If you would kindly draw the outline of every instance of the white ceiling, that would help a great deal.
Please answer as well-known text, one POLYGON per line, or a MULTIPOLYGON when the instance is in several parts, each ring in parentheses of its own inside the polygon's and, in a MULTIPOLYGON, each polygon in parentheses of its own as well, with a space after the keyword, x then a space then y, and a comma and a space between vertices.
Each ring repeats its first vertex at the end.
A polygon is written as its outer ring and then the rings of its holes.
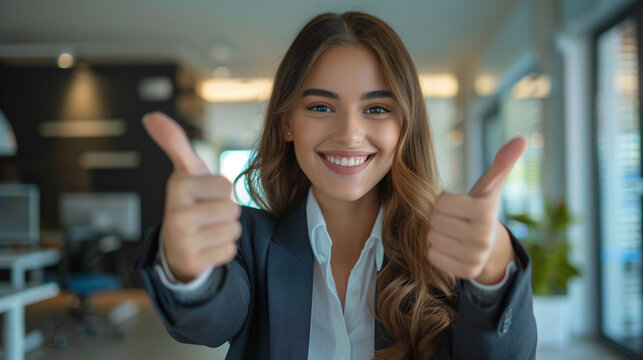
POLYGON ((82 59, 105 62, 150 61, 177 61, 190 65, 203 74, 208 74, 217 66, 224 65, 230 68, 233 77, 270 76, 298 30, 309 19, 320 12, 356 10, 364 11, 382 18, 396 30, 409 49, 421 72, 440 72, 451 71, 482 47, 514 4, 515 0, 395 0, 349 1, 289 0, 275 1, 241 0, 234 1, 212 0, 115 0, 108 1, 76 0, 43 1, 31 0, 0 0, 0 58, 35 58, 52 59, 61 51, 69 49, 82 59))

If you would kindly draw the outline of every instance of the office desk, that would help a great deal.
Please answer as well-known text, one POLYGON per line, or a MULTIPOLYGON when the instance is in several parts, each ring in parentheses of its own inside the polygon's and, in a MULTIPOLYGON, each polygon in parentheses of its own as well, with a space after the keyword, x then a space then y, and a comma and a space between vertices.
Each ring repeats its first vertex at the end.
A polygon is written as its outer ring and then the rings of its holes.
POLYGON ((3 359, 10 360, 24 360, 25 348, 24 344, 25 340, 24 308, 28 305, 56 296, 61 291, 57 284, 52 282, 43 284, 31 285, 26 285, 21 288, 17 288, 10 284, 0 284, 0 313, 6 312, 5 319, 4 348, 4 355, 3 359))
MULTIPOLYGON (((0 269, 11 269, 11 283, 0 285, 3 291, 0 295, 0 302, 6 303, 5 295, 15 303, 15 294, 22 294, 28 300, 40 293, 32 285, 27 289, 26 274, 30 270, 36 272, 36 282, 41 283, 44 277, 42 269, 58 263, 60 256, 59 251, 54 249, 26 249, 2 248, 0 252, 0 269), (30 290, 24 293, 20 292, 20 289, 30 290)), ((24 307, 30 303, 26 303, 9 310, 3 310, 8 312, 4 322, 4 334, 5 359, 22 359, 25 352, 40 346, 43 338, 41 331, 36 330, 25 336, 24 321, 24 307)), ((57 295, 59 291, 58 285, 54 284, 57 290, 55 294, 43 298, 40 300, 57 295)), ((51 289, 51 284, 43 284, 48 286, 41 290, 47 295, 46 289, 51 289)))
MULTIPOLYGON (((59 251, 54 249, 13 249, 0 249, 0 269, 11 269, 11 284, 17 288, 21 288, 25 286, 26 282, 26 272, 31 270, 40 271, 44 268, 58 263, 60 256, 59 251)), ((39 280, 42 281, 42 274, 39 280)))

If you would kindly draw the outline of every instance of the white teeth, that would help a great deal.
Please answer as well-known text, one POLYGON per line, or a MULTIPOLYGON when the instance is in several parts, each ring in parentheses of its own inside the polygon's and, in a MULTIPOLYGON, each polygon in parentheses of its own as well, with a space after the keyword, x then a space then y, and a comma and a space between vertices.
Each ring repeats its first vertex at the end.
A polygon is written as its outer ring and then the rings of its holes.
POLYGON ((330 155, 326 155, 326 160, 336 165, 347 167, 351 167, 363 164, 366 160, 368 156, 343 157, 337 157, 330 155))

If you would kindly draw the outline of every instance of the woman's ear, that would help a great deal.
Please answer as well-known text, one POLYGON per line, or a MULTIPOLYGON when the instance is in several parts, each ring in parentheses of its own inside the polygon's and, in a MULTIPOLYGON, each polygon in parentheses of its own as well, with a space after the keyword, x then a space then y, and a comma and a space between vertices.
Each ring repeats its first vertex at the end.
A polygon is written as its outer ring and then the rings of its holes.
POLYGON ((281 121, 283 134, 284 134, 284 137, 287 142, 290 142, 294 140, 290 118, 290 116, 284 116, 281 121))

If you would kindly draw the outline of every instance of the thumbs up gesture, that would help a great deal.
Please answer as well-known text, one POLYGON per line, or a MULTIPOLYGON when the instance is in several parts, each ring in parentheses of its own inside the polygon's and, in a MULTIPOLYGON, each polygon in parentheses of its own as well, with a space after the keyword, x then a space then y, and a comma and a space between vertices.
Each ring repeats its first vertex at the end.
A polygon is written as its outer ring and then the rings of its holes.
POLYGON ((439 195, 430 221, 431 227, 428 240, 429 244, 428 256, 431 263, 443 270, 451 273, 457 277, 467 279, 474 279, 480 283, 488 285, 500 282, 504 276, 506 266, 515 256, 508 233, 497 218, 502 190, 507 177, 514 165, 526 150, 527 142, 526 137, 518 137, 505 144, 498 152, 491 167, 476 183, 467 195, 444 193, 439 195))
POLYGON ((192 149, 185 133, 176 122, 162 113, 156 112, 144 116, 143 124, 149 134, 168 156, 174 165, 174 170, 167 183, 165 207, 165 213, 161 229, 161 236, 164 254, 170 270, 176 279, 183 282, 188 282, 196 278, 210 267, 226 264, 234 258, 237 252, 236 242, 241 234, 241 225, 239 221, 240 207, 231 200, 232 184, 224 177, 210 174, 206 166, 192 149))

